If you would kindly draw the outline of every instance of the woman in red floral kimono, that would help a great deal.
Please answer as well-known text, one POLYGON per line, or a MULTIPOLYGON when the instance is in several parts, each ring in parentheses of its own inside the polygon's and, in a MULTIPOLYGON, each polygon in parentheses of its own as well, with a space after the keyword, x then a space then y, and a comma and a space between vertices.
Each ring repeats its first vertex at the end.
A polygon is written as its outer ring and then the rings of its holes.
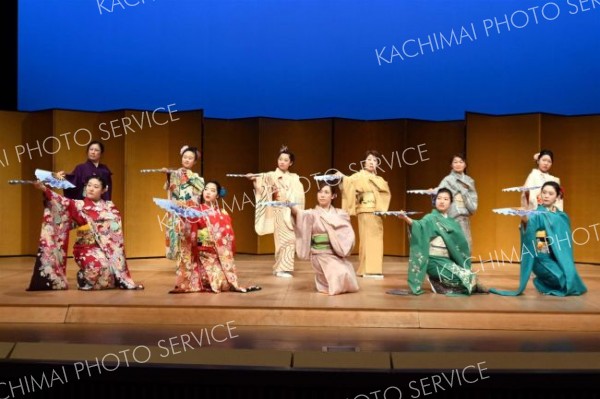
POLYGON ((218 293, 224 291, 248 292, 262 289, 257 286, 243 287, 239 285, 234 261, 235 247, 235 238, 231 218, 226 211, 218 207, 218 200, 222 193, 222 189, 219 183, 215 181, 209 181, 205 186, 202 195, 202 205, 194 208, 204 214, 196 219, 187 218, 189 223, 185 223, 186 228, 182 235, 181 250, 176 273, 176 287, 169 293, 177 293, 200 292, 204 291, 218 293))
POLYGON ((80 267, 77 277, 79 290, 96 290, 113 288, 130 289, 143 289, 143 285, 138 285, 132 280, 126 263, 120 214, 112 202, 102 200, 101 196, 107 191, 106 181, 100 176, 90 176, 85 185, 86 198, 82 200, 72 200, 57 194, 40 182, 35 183, 36 187, 44 192, 45 206, 39 247, 31 281, 28 290, 63 290, 68 289, 66 270, 68 235, 70 230, 79 226, 73 252, 75 261, 80 267))

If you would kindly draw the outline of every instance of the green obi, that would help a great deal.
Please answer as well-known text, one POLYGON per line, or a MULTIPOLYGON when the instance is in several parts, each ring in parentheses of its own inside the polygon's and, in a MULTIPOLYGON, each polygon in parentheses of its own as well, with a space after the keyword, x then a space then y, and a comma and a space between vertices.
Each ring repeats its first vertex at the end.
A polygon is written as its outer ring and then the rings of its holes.
POLYGON ((332 248, 330 243, 328 234, 324 233, 325 234, 316 234, 312 235, 311 244, 311 248, 317 250, 331 250, 332 248))

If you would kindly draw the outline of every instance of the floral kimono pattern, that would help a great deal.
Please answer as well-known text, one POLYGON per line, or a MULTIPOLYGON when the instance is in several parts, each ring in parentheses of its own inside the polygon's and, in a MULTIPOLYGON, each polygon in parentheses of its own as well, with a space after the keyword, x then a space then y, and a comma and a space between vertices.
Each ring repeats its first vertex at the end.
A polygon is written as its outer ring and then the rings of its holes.
POLYGON ((225 210, 203 204, 195 208, 202 212, 206 212, 206 215, 195 219, 188 218, 182 235, 181 248, 176 275, 176 286, 170 293, 201 292, 215 292, 230 291, 245 292, 258 289, 260 287, 243 287, 239 285, 234 259, 235 249, 235 237, 230 216, 225 210))
POLYGON ((132 279, 126 263, 120 214, 112 202, 101 200, 95 203, 89 199, 79 200, 72 200, 59 195, 48 189, 44 192, 45 206, 38 252, 29 288, 28 290, 61 290, 68 289, 66 274, 66 257, 69 231, 73 228, 80 226, 76 243, 74 247, 74 258, 80 269, 77 276, 78 287, 83 290, 93 290, 113 288, 138 289, 144 287, 136 285, 132 279))
MULTIPOLYGON (((168 175, 168 180, 165 184, 164 188, 168 191, 168 198, 179 203, 181 206, 199 206, 200 200, 205 183, 202 177, 190 170, 182 167, 175 172, 168 175)), ((175 215, 169 215, 166 232, 166 259, 177 260, 179 255, 180 247, 180 241, 182 238, 183 221, 175 215)))
POLYGON ((423 293, 421 286, 426 276, 429 276, 433 287, 441 287, 444 293, 451 294, 464 294, 469 295, 475 291, 477 282, 476 275, 471 270, 471 261, 469 247, 461 227, 455 220, 449 217, 445 217, 435 209, 420 220, 414 220, 411 227, 410 251, 408 277, 408 285, 413 294, 418 295, 423 293), (445 245, 443 253, 447 251, 447 256, 443 256, 431 254, 431 242, 437 237, 441 237, 445 245))

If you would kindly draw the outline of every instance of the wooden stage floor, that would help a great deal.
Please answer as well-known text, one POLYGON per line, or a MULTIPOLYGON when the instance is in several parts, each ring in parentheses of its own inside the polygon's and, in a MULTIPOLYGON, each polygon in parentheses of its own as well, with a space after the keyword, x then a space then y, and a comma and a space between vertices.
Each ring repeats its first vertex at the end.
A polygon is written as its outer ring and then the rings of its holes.
MULTIPOLYGON (((407 297, 388 295, 386 291, 393 288, 406 288, 407 258, 385 257, 383 280, 360 279, 361 292, 331 297, 315 292, 311 268, 309 262, 297 262, 295 279, 281 279, 271 275, 272 256, 239 255, 236 259, 241 284, 261 285, 263 290, 246 294, 230 293, 167 294, 174 283, 174 263, 163 259, 135 259, 128 262, 134 279, 147 287, 144 291, 112 290, 85 293, 76 289, 74 262, 70 259, 68 264, 70 291, 26 292, 34 259, 30 257, 0 258, 0 341, 15 342, 99 343, 135 345, 155 343, 160 339, 202 327, 233 322, 242 338, 228 341, 221 346, 246 349, 320 350, 325 346, 335 347, 346 346, 368 351, 600 351, 597 334, 600 330, 600 266, 577 265, 589 292, 581 297, 560 298, 540 295, 531 284, 522 296, 475 295, 470 297, 447 297, 430 293, 428 286, 424 295, 407 297)), ((508 289, 517 288, 519 265, 506 264, 487 267, 478 274, 486 286, 508 289)))

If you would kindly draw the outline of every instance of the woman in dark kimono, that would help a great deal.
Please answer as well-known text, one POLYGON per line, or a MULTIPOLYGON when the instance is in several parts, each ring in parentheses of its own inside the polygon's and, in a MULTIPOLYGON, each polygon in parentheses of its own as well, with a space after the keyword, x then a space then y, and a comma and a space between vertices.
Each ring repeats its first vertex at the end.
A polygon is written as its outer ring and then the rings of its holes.
POLYGON ((106 191, 103 193, 101 198, 106 201, 110 201, 112 197, 112 173, 106 165, 99 162, 104 152, 104 145, 98 141, 93 141, 88 144, 87 151, 88 160, 84 163, 77 165, 71 174, 67 174, 63 171, 56 172, 55 177, 67 180, 76 187, 64 190, 64 197, 71 199, 83 200, 86 196, 85 189, 86 182, 90 176, 101 176, 107 185, 106 191))

